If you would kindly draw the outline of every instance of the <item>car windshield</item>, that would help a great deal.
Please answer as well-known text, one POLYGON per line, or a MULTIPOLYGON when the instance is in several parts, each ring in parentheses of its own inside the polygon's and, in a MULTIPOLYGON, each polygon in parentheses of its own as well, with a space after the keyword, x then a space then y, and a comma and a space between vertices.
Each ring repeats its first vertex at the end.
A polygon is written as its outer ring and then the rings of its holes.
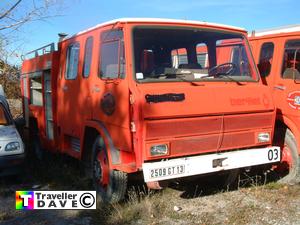
POLYGON ((221 31, 191 28, 149 27, 137 27, 133 30, 135 70, 136 79, 141 82, 159 82, 175 80, 176 81, 222 81, 227 80, 232 81, 254 81, 258 78, 250 51, 245 37, 240 34, 221 31))
POLYGON ((9 118, 5 109, 4 108, 4 107, 1 103, 0 105, 0 125, 4 125, 5 126, 9 125, 9 118))

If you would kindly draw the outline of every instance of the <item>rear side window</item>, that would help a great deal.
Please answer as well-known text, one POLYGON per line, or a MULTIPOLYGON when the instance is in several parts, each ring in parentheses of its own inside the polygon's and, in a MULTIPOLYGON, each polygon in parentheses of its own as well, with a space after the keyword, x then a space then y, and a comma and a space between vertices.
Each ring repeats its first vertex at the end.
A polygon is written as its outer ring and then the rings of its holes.
POLYGON ((274 51, 274 44, 271 42, 266 42, 268 43, 264 43, 261 47, 260 55, 259 59, 258 68, 260 73, 262 77, 265 77, 269 75, 271 71, 273 55, 274 51))
POLYGON ((292 40, 287 42, 286 41, 284 54, 283 58, 282 73, 282 77, 286 79, 300 79, 300 40, 292 40))
POLYGON ((125 74, 125 56, 124 51, 123 32, 120 30, 115 30, 113 31, 109 31, 102 33, 101 37, 100 54, 100 63, 99 74, 101 78, 108 79, 124 78, 125 74))
POLYGON ((92 58, 93 44, 93 37, 88 37, 90 38, 87 38, 85 45, 84 63, 83 66, 83 77, 87 78, 90 74, 91 62, 92 58))
POLYGON ((37 76, 30 79, 30 103, 33 105, 39 106, 43 106, 43 102, 42 87, 42 78, 41 76, 37 76))
POLYGON ((75 79, 77 76, 78 70, 79 56, 80 44, 77 42, 76 42, 69 45, 67 51, 67 58, 66 75, 66 79, 75 79))
POLYGON ((179 49, 173 49, 171 53, 172 59, 172 67, 177 68, 181 68, 183 65, 188 64, 187 52, 186 48, 181 48, 179 49))
POLYGON ((198 65, 199 63, 202 68, 207 68, 208 66, 208 60, 207 45, 204 43, 199 43, 201 44, 197 44, 196 48, 197 54, 197 59, 198 65))

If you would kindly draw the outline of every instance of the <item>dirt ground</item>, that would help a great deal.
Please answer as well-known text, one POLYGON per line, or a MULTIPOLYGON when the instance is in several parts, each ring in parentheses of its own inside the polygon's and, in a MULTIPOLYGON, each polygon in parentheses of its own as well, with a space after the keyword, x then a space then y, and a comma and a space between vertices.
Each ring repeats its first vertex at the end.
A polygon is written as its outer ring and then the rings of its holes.
POLYGON ((199 224, 203 225, 218 224, 232 224, 241 225, 245 224, 284 225, 300 224, 300 185, 284 185, 272 182, 261 186, 258 176, 242 178, 248 182, 240 181, 236 189, 232 191, 221 188, 222 184, 217 177, 210 177, 193 180, 185 180, 181 182, 172 182, 166 190, 151 193, 144 191, 143 187, 132 186, 125 202, 108 206, 98 205, 97 210, 49 210, 19 211, 15 210, 15 190, 92 190, 90 183, 84 178, 81 166, 74 160, 68 157, 49 155, 49 161, 42 164, 34 161, 27 164, 21 176, 0 178, 0 225, 25 225, 29 224, 66 225, 123 224, 199 224))

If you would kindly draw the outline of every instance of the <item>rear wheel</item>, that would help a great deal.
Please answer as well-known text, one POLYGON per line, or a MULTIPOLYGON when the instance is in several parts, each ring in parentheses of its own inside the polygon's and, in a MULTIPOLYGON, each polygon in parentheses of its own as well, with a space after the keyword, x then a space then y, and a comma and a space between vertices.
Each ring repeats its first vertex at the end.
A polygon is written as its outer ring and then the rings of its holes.
POLYGON ((92 177, 93 175, 93 183, 95 187, 100 198, 100 202, 111 203, 115 203, 120 201, 124 198, 127 187, 127 174, 121 171, 114 170, 110 169, 108 156, 104 141, 99 135, 95 140, 93 146, 92 164, 93 172, 92 177))
POLYGON ((297 143, 294 136, 290 130, 286 129, 285 131, 281 130, 282 131, 275 135, 275 142, 280 146, 282 154, 281 155, 281 163, 277 166, 274 169, 277 175, 279 180, 278 181, 282 183, 295 183, 299 181, 300 179, 300 159, 299 159, 297 143))

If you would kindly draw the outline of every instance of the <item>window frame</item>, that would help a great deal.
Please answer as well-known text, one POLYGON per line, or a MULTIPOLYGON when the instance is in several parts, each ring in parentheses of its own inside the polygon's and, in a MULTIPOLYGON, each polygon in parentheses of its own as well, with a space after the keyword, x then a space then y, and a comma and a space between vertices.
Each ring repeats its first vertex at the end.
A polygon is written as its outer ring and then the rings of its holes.
POLYGON ((92 36, 90 36, 86 38, 84 52, 82 70, 82 77, 84 78, 88 78, 90 76, 91 72, 92 60, 93 55, 94 41, 94 37, 92 36), (90 41, 91 43, 90 49, 91 48, 90 54, 89 69, 89 73, 87 74, 85 74, 85 70, 87 55, 88 57, 87 52, 87 46, 90 41))
POLYGON ((42 107, 44 106, 44 102, 43 87, 43 78, 41 74, 37 75, 34 75, 29 77, 29 86, 30 92, 29 92, 30 94, 29 105, 35 106, 42 107), (42 95, 41 101, 42 99, 41 104, 37 104, 33 103, 33 90, 41 90, 41 97, 42 95), (40 84, 42 85, 39 87, 33 87, 32 85, 32 81, 33 79, 37 79, 38 78, 42 79, 41 80, 40 84))
POLYGON ((292 79, 283 77, 283 67, 284 63, 285 59, 284 61, 284 56, 286 48, 287 43, 290 42, 296 41, 300 42, 300 39, 286 39, 283 46, 282 57, 282 62, 280 68, 280 77, 281 79, 290 80, 300 80, 298 79, 292 79))
MULTIPOLYGON (((274 58, 275 46, 274 42, 272 41, 265 41, 267 42, 263 42, 260 48, 259 57, 257 67, 259 71, 258 65, 260 64, 261 59, 261 55, 263 48, 264 45, 268 44, 272 44, 273 46, 272 58, 274 58)), ((269 73, 266 75, 262 75, 260 71, 259 72, 260 76, 263 77, 267 77, 271 74, 273 66, 273 64, 272 62, 269 73)))
POLYGON ((98 66, 98 75, 97 75, 101 80, 105 80, 105 81, 109 80, 113 80, 124 79, 126 75, 126 61, 125 52, 124 37, 124 33, 123 29, 113 29, 109 30, 105 30, 100 32, 100 42, 99 47, 98 66), (118 44, 118 76, 113 78, 111 77, 103 77, 101 74, 102 53, 102 48, 103 44, 107 43, 111 43, 113 42, 117 42, 118 44), (106 34, 107 37, 111 33, 115 31, 120 31, 122 32, 122 36, 120 37, 108 38, 110 39, 103 40, 103 36, 106 34), (121 48, 123 48, 123 53, 125 61, 124 66, 124 72, 122 75, 121 72, 121 48))
MULTIPOLYGON (((132 49, 131 61, 133 67, 132 74, 133 80, 138 84, 159 83, 168 83, 185 82, 180 79, 164 81, 160 80, 156 80, 146 81, 142 79, 138 79, 136 76, 136 71, 135 67, 136 67, 135 59, 136 55, 134 51, 135 46, 134 33, 136 29, 153 29, 157 28, 157 29, 161 28, 166 29, 187 29, 187 30, 191 28, 191 26, 185 27, 184 28, 180 26, 158 25, 134 25, 130 30, 130 38, 132 49)), ((260 77, 259 72, 255 63, 255 62, 251 46, 250 45, 247 34, 240 33, 240 37, 245 41, 245 48, 246 46, 249 52, 249 60, 250 64, 253 66, 253 71, 255 74, 256 79, 250 80, 245 81, 245 82, 250 83, 259 83, 261 78, 260 77)), ((204 28, 196 27, 195 29, 204 31, 208 31, 223 32, 229 34, 237 34, 239 33, 228 30, 222 30, 215 28, 204 28)), ((229 79, 228 80, 224 80, 218 79, 212 80, 206 79, 208 80, 204 80, 194 81, 197 82, 210 82, 208 83, 215 82, 237 82, 229 79)), ((208 60, 209 63, 209 58, 207 54, 208 60)))
POLYGON ((78 76, 79 69, 80 51, 80 42, 78 41, 73 41, 75 42, 71 42, 67 47, 66 52, 66 59, 65 76, 64 75, 65 79, 66 80, 76 80, 78 76), (77 43, 78 45, 78 56, 77 71, 76 76, 71 78, 69 76, 68 78, 69 62, 70 62, 69 59, 69 51, 72 46, 76 45, 77 43))

